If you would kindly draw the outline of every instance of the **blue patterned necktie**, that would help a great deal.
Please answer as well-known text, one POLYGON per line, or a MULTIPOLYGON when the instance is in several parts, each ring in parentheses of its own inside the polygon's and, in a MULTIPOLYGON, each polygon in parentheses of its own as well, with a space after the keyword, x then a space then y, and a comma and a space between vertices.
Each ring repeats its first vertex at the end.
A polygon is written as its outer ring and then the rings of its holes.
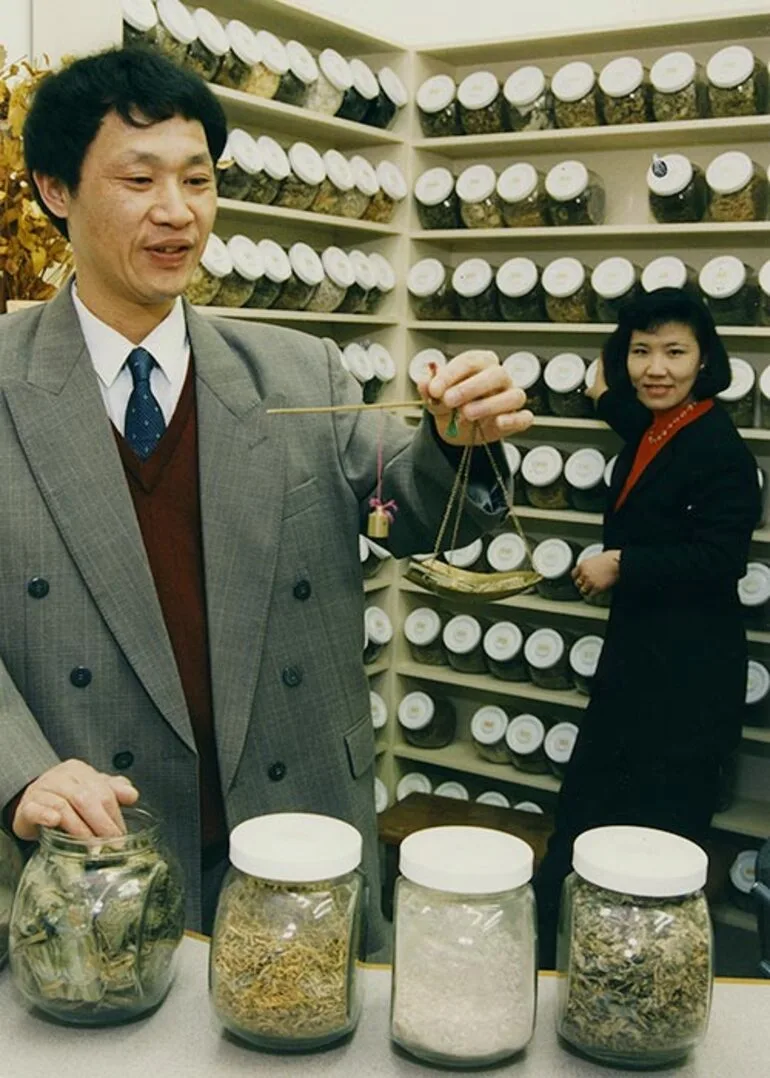
POLYGON ((156 362, 153 357, 145 348, 137 347, 130 353, 127 362, 135 385, 128 402, 125 418, 125 439, 139 458, 146 461, 156 448, 166 428, 165 420, 161 409, 150 387, 150 374, 156 362))

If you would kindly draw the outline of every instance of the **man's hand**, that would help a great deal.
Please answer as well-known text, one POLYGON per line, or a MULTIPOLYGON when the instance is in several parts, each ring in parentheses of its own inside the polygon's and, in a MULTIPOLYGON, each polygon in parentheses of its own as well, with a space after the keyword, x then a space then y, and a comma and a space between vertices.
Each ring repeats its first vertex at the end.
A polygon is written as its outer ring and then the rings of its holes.
POLYGON ((613 587, 619 579, 620 550, 609 550, 581 562, 572 572, 572 577, 583 597, 593 597, 613 587))
POLYGON ((22 796, 13 819, 13 830, 18 838, 28 841, 36 839, 41 826, 59 828, 77 838, 101 837, 110 838, 125 834, 126 830, 120 807, 134 804, 140 795, 129 779, 121 775, 112 776, 97 771, 83 761, 73 759, 61 763, 50 769, 29 785, 22 796))
POLYGON ((458 355, 432 377, 421 382, 418 387, 422 399, 433 416, 439 436, 450 445, 463 446, 473 443, 473 423, 479 424, 475 443, 495 442, 507 436, 522 433, 530 427, 533 421, 532 413, 522 409, 526 402, 526 394, 514 385, 508 373, 499 363, 498 357, 493 352, 473 350, 458 355), (457 433, 453 435, 446 433, 456 411, 457 433))

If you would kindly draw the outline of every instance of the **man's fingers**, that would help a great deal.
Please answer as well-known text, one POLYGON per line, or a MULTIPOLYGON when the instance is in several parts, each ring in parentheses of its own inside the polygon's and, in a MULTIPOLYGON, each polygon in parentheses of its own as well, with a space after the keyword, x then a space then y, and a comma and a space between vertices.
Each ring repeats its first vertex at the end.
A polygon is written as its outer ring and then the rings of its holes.
POLYGON ((482 399, 476 399, 462 408, 461 416, 468 422, 482 421, 488 418, 513 414, 520 410, 526 402, 526 396, 521 389, 506 386, 502 390, 482 399))
POLYGON ((480 371, 499 366, 499 359, 495 352, 479 350, 473 350, 462 353, 450 360, 448 364, 439 370, 429 382, 429 394, 433 399, 440 400, 450 387, 454 386, 480 371))

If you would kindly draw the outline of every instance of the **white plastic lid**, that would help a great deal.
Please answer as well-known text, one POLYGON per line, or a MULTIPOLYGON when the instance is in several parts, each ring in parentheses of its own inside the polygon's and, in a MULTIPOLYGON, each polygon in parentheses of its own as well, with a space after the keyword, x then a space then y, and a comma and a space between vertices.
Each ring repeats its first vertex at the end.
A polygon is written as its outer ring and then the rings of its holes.
POLYGON ((513 257, 504 262, 498 269, 496 279, 497 287, 502 294, 510 298, 519 298, 529 294, 536 287, 538 279, 538 269, 534 261, 526 257, 513 257))
POLYGON ((530 197, 536 189, 538 184, 538 172, 531 164, 525 162, 513 163, 500 174, 497 183, 497 193, 503 201, 510 204, 523 201, 530 197))
POLYGON ((525 108, 533 104, 542 96, 546 89, 546 77, 541 68, 532 65, 519 68, 508 77, 504 85, 504 94, 508 103, 517 108, 525 108))
POLYGON ((379 291, 386 295, 395 289, 396 281, 396 274, 391 264, 383 255, 378 252, 374 252, 368 256, 369 263, 375 274, 375 284, 379 291))
POLYGON ((476 618, 470 615, 457 615, 446 624, 443 631, 443 642, 447 649, 455 655, 464 655, 468 654, 478 647, 482 638, 482 627, 476 618))
POLYGON ((476 803, 489 805, 504 808, 510 808, 510 801, 505 795, 497 791, 490 790, 482 792, 476 799, 476 803))
POLYGON ((373 366, 375 376, 381 383, 386 384, 394 380, 396 373, 396 365, 390 352, 381 344, 375 343, 369 346, 368 353, 373 366))
POLYGON ((551 261, 543 272, 542 279, 543 286, 547 293, 555 298, 566 298, 578 292, 585 282, 586 276, 586 269, 578 259, 568 256, 551 261))
POLYGON ((121 0, 122 16, 123 20, 134 29, 145 34, 156 26, 158 19, 158 15, 152 0, 121 0))
POLYGON ((522 464, 522 475, 526 482, 537 487, 544 487, 556 481, 562 475, 564 462, 560 452, 555 447, 547 446, 536 446, 527 453, 522 464))
POLYGON ((375 776, 374 787, 375 808, 377 815, 383 812, 388 808, 389 802, 389 796, 387 788, 383 781, 375 776))
POLYGON ((265 272, 265 264, 264 257, 255 244, 250 238, 244 235, 235 235, 228 241, 227 246, 236 272, 246 280, 255 281, 261 278, 265 272))
POLYGON ((555 393, 569 393, 576 390, 584 384, 586 369, 585 361, 576 353, 565 352, 554 356, 547 363, 544 373, 544 379, 547 387, 555 393))
POLYGON ((257 45, 261 53, 262 63, 274 74, 281 76, 285 75, 289 69, 289 60, 286 48, 276 36, 267 30, 260 30, 256 35, 257 45))
POLYGON ((388 197, 395 202, 400 202, 404 200, 408 192, 408 186, 404 175, 400 168, 392 162, 384 160, 378 165, 376 171, 376 177, 379 185, 388 197))
POLYGON ((745 360, 735 357, 730 357, 731 383, 726 389, 718 394, 719 399, 728 402, 736 401, 745 397, 753 390, 756 380, 756 375, 753 367, 745 360))
POLYGON ((568 722, 562 722, 556 724, 549 730, 545 740, 545 751, 547 756, 554 764, 566 764, 570 760, 579 731, 575 724, 568 722))
POLYGON ((452 173, 446 167, 434 167, 422 173, 415 184, 415 199, 425 206, 431 207, 439 204, 451 196, 455 183, 452 173))
POLYGON ((157 11, 160 20, 171 35, 177 40, 185 45, 189 45, 197 38, 198 34, 195 20, 187 8, 178 0, 157 0, 157 11))
POLYGON ((527 843, 516 837, 500 831, 485 828, 453 826, 432 828, 416 832, 404 839, 400 848, 400 873, 413 883, 444 892, 473 895, 496 894, 522 886, 531 880, 533 868, 533 852, 527 843))
POLYGON ((349 257, 355 276, 355 281, 363 291, 367 292, 374 288, 376 284, 376 280, 375 273, 369 258, 363 251, 357 250, 350 251, 349 257))
POLYGON ((344 366, 360 384, 364 385, 374 377, 374 367, 367 350, 361 345, 356 342, 352 342, 343 350, 342 357, 344 366))
POLYGON ((565 647, 564 640, 557 630, 549 628, 541 628, 534 631, 528 638, 525 644, 525 660, 536 669, 547 669, 557 664, 564 657, 565 647))
POLYGON ((364 534, 359 534, 358 538, 359 552, 359 560, 362 565, 367 561, 371 551, 370 548, 368 539, 364 534))
POLYGON ((750 894, 756 881, 756 872, 758 855, 756 850, 745 850, 738 853, 730 869, 730 879, 733 886, 743 894, 750 894))
POLYGON ((599 84, 603 92, 610 97, 617 98, 625 97, 637 90, 644 80, 644 67, 638 58, 628 56, 615 59, 607 64, 600 73, 599 84))
POLYGON ((413 357, 409 364, 408 373, 410 380, 416 385, 420 382, 430 377, 430 365, 434 364, 437 371, 446 366, 448 361, 443 352, 435 348, 428 348, 420 351, 413 357))
POLYGON ((614 256, 602 260, 593 271, 591 279, 591 285, 596 294, 607 300, 617 299, 629 292, 633 286, 636 276, 636 269, 629 259, 621 256, 614 256))
POLYGON ((503 662, 511 661, 522 649, 524 641, 523 634, 520 628, 510 621, 501 621, 494 624, 488 629, 484 637, 483 646, 485 654, 494 661, 503 662))
POLYGON ((288 155, 278 142, 270 136, 264 135, 257 140, 257 146, 263 157, 265 171, 271 178, 281 181, 287 178, 291 171, 291 167, 288 155))
POLYGON ((289 68, 295 76, 307 85, 311 85, 319 79, 319 70, 316 60, 307 48, 297 40, 290 40, 286 45, 289 68))
POLYGON ((562 66, 554 75, 552 81, 552 90, 556 98, 565 103, 572 103, 580 100, 589 94, 595 83, 596 77, 591 65, 584 61, 575 61, 562 66))
POLYGON ((417 263, 410 270, 407 281, 407 286, 410 293, 418 298, 424 298, 434 294, 439 291, 446 281, 446 270, 443 264, 435 258, 426 258, 417 263))
POLYGON ((378 73, 379 84, 386 95, 398 109, 405 107, 408 102, 408 92, 406 86, 396 73, 389 67, 383 67, 378 73))
POLYGON ((433 700, 427 693, 419 691, 409 693, 403 697, 398 706, 398 721, 406 729, 412 731, 419 731, 425 729, 433 720, 435 713, 435 705, 433 700))
POLYGON ((434 795, 450 798, 450 799, 467 801, 470 800, 468 789, 460 782, 451 780, 440 783, 434 790, 434 795))
POLYGON ((649 189, 653 194, 663 197, 670 197, 678 194, 684 190, 692 180, 694 171, 692 164, 684 154, 668 154, 658 160, 666 167, 663 175, 658 175, 652 164, 647 172, 647 182, 649 189))
POLYGON ((393 556, 390 551, 373 540, 367 537, 367 541, 371 551, 379 561, 384 561, 389 559, 393 556))
POLYGON ((502 365, 506 369, 516 386, 525 391, 531 388, 540 379, 542 371, 540 360, 534 353, 527 351, 521 351, 510 354, 504 361, 502 365))
POLYGON ((231 864, 242 872, 261 879, 286 882, 313 882, 333 879, 350 873, 360 865, 362 857, 362 836, 353 826, 341 820, 321 815, 306 813, 277 813, 248 819, 234 828, 230 835, 229 853, 231 864))
POLYGON ((380 607, 375 605, 367 607, 365 614, 365 624, 369 641, 377 645, 383 646, 389 643, 393 636, 393 629, 391 621, 386 612, 380 607))
POLYGON ((586 370, 585 383, 586 388, 589 389, 593 388, 597 377, 599 362, 599 358, 597 357, 589 364, 586 370))
POLYGON ((747 667, 746 704, 750 706, 758 704, 765 699, 770 691, 770 673, 764 665, 756 660, 750 659, 747 667))
POLYGON ((486 108, 495 100, 500 91, 500 85, 496 76, 491 71, 480 71, 470 74, 461 81, 458 91, 458 98, 462 106, 471 110, 486 108))
POLYGON ((606 889, 638 897, 675 897, 701 890, 707 879, 708 857, 700 847, 686 838, 656 829, 627 826, 609 826, 589 830, 578 836, 573 847, 573 868, 584 880, 606 889))
POLYGON ((336 188, 343 192, 348 192, 353 188, 354 182, 351 168, 347 158, 337 150, 329 149, 323 156, 324 164, 328 178, 336 188))
POLYGON ((263 168, 263 156, 254 138, 244 130, 235 128, 230 132, 223 156, 231 156, 237 166, 247 174, 254 175, 263 168))
POLYGON ((327 48, 320 53, 318 60, 319 67, 324 76, 338 92, 346 93, 353 86, 353 76, 349 64, 340 53, 333 49, 327 48))
POLYGON ((451 76, 444 74, 439 74, 424 81, 419 88, 417 95, 417 106, 422 112, 430 115, 440 112, 449 107, 455 98, 457 90, 456 83, 451 76))
POLYGON ((710 58, 707 67, 707 76, 710 82, 716 87, 724 89, 733 89, 751 77, 754 67, 754 56, 750 49, 741 45, 735 45, 721 49, 710 58))
POLYGON ((472 717, 470 727, 472 739, 482 745, 489 746, 502 741, 505 737, 509 721, 508 715, 501 707, 494 705, 489 705, 479 708, 472 717))
POLYGON ((249 67, 256 66, 261 60, 261 53, 256 40, 256 36, 249 26, 240 20, 230 20, 225 27, 228 38, 229 45, 236 57, 249 67))
POLYGON ((534 802, 525 800, 517 803, 513 805, 514 810, 528 812, 534 814, 543 815, 544 811, 541 806, 534 802))
POLYGON ((315 148, 304 142, 297 142, 292 145, 288 154, 291 166, 295 174, 302 182, 312 186, 319 186, 326 177, 326 170, 321 156, 315 148))
POLYGON ((201 264, 206 271, 213 276, 221 279, 229 275, 233 269, 232 259, 226 244, 215 234, 211 232, 200 259, 201 264))
POLYGON ((480 164, 465 168, 458 178, 456 188, 458 197, 465 203, 474 204, 481 202, 490 197, 494 193, 497 181, 495 171, 490 165, 480 164))
POLYGON ((589 558, 596 556, 602 553, 604 549, 602 542, 597 542, 586 546, 579 554, 577 558, 577 563, 578 565, 589 558))
POLYGON ((525 545, 522 537, 513 532, 505 532, 492 539, 487 550, 487 558, 491 567, 496 571, 504 572, 517 570, 525 563, 527 555, 525 545))
POLYGON ((741 151, 728 151, 715 158, 709 165, 706 172, 706 180, 709 187, 716 193, 722 195, 728 195, 736 193, 745 188, 750 182, 754 173, 754 165, 749 155, 741 151))
POLYGON ((264 259, 266 276, 275 283, 285 283, 291 275, 291 266, 288 256, 282 247, 273 240, 263 239, 257 245, 264 259))
POLYGON ((327 277, 340 288, 348 289, 355 280, 353 268, 347 255, 340 247, 330 247, 325 249, 321 257, 322 265, 327 277))
POLYGON ((758 279, 759 286, 762 292, 766 296, 770 296, 770 258, 762 266, 759 272, 758 279))
POLYGON ((320 257, 308 244, 300 242, 292 245, 289 251, 289 257, 292 269, 298 278, 308 286, 317 286, 324 279, 324 269, 320 257))
POLYGON ((367 101, 372 101, 378 96, 379 88, 376 76, 370 67, 362 59, 356 58, 349 61, 351 73, 353 80, 353 87, 358 94, 367 101))
POLYGON ((352 157, 349 162, 354 183, 357 189, 367 197, 373 197, 379 189, 379 182, 375 171, 372 165, 362 156, 357 154, 352 157))
POLYGON ((515 477, 518 473, 521 466, 522 456, 520 450, 513 443, 507 442, 503 442, 503 449, 508 466, 512 476, 515 477))
POLYGON ((452 280, 452 286, 457 294, 466 298, 474 298, 486 291, 493 282, 494 272, 489 263, 484 258, 472 258, 464 261, 455 269, 452 280))
POLYGON ((537 751, 543 744, 546 734, 544 725, 540 719, 531 714, 520 714, 512 719, 506 733, 506 741, 509 748, 515 754, 525 756, 537 751))
POLYGON ((417 646, 426 646, 431 644, 440 636, 442 627, 441 619, 436 611, 428 607, 422 607, 414 610, 409 614, 404 623, 404 633, 408 641, 417 646))
POLYGON ((380 694, 374 691, 370 691, 370 710, 373 729, 378 730, 383 728, 387 725, 388 714, 386 702, 380 694))
POLYGON ((589 174, 587 168, 582 162, 575 160, 567 160, 553 167, 546 176, 546 190, 550 197, 560 202, 565 202, 575 199, 585 191, 589 183, 589 174))
POLYGON ((687 267, 681 259, 675 256, 665 255, 652 260, 644 269, 641 280, 644 290, 649 293, 661 288, 684 288, 687 282, 687 267))
POLYGON ((603 639, 597 635, 585 635, 575 642, 570 651, 570 664, 573 670, 580 676, 589 678, 595 675, 603 645, 603 639))
POLYGON ((418 772, 409 772, 403 776, 397 785, 396 794, 397 801, 401 801, 412 793, 431 794, 433 789, 430 779, 422 773, 418 772))
POLYGON ((469 568, 480 558, 483 550, 483 543, 481 539, 477 539, 470 544, 460 548, 446 551, 444 555, 448 563, 456 568, 460 568, 464 569, 469 568))
POLYGON ((658 59, 652 67, 650 75, 652 85, 660 93, 678 93, 695 80, 697 71, 696 62, 692 55, 683 51, 674 51, 658 59))
POLYGON ((746 575, 738 583, 738 593, 741 604, 747 607, 759 607, 770 600, 770 568, 763 563, 755 562, 748 562, 746 575))
POLYGON ((557 579, 565 575, 572 569, 574 562, 574 555, 572 549, 565 540, 557 538, 549 538, 540 542, 533 551, 533 565, 536 571, 545 579, 552 580, 557 579))
POLYGON ((199 7, 193 13, 198 35, 205 47, 215 56, 220 57, 225 55, 229 49, 229 40, 223 25, 212 12, 205 8, 199 7))
POLYGON ((590 490, 602 484, 606 463, 603 454, 595 448, 585 447, 572 453, 565 464, 565 476, 571 487, 580 490, 590 490))
POLYGON ((759 384, 760 392, 763 398, 770 400, 770 365, 767 365, 760 376, 759 384))

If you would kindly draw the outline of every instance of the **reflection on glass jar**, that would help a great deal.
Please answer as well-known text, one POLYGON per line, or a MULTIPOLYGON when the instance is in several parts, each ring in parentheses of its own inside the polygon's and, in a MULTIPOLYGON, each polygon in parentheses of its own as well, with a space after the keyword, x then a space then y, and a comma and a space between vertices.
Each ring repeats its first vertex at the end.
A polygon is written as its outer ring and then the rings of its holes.
POLYGON ((442 635, 443 627, 441 618, 436 611, 428 607, 421 607, 411 611, 404 624, 404 634, 409 646, 413 659, 417 662, 435 666, 446 665, 447 661, 442 642, 442 635))
POLYGON ((460 212, 463 224, 470 229, 496 229, 504 225, 501 202, 496 190, 497 182, 496 174, 489 165, 472 165, 463 171, 457 180, 456 189, 460 204, 460 212))
POLYGON ((450 701, 437 699, 421 691, 414 691, 403 697, 398 708, 398 720, 402 735, 408 743, 420 748, 435 749, 445 747, 454 740, 456 725, 456 719, 454 707, 450 701))
POLYGON ((706 71, 708 82, 707 86, 710 112, 713 117, 735 117, 765 113, 767 103, 768 81, 767 69, 746 46, 734 45, 721 49, 710 58, 706 71))
POLYGON ((547 510, 565 509, 569 508, 568 487, 563 474, 563 457, 556 447, 539 445, 533 448, 526 454, 522 466, 522 476, 525 482, 528 502, 535 508, 547 510))
POLYGON ((595 73, 590 65, 584 61, 574 61, 563 66, 554 74, 551 85, 554 101, 554 111, 557 128, 589 127, 601 124, 600 96, 595 73))
POLYGON ((556 165, 548 172, 545 185, 549 200, 549 209, 552 222, 555 226, 583 226, 600 225, 604 222, 605 194, 600 178, 594 173, 589 171, 581 161, 569 160, 556 165))
POLYGON ((275 96, 276 101, 296 107, 305 107, 310 88, 317 80, 319 76, 318 66, 314 58, 307 48, 295 39, 286 43, 286 50, 288 69, 281 77, 275 96))
POLYGON ((497 183, 497 194, 502 206, 502 215, 504 224, 509 227, 542 227, 551 224, 551 219, 548 201, 541 174, 529 163, 515 163, 504 170, 499 177, 497 183))
POLYGON ((576 258, 564 257, 555 260, 548 264, 543 272, 542 281, 545 297, 545 308, 549 319, 554 322, 591 322, 594 316, 593 301, 593 294, 585 267, 576 258))
POLYGON ((536 585, 538 594, 547 600, 559 602, 577 602, 581 596, 572 578, 572 572, 576 564, 579 548, 574 542, 557 538, 549 538, 538 543, 533 552, 532 560, 534 569, 543 577, 536 585))
POLYGON ((472 615, 458 615, 450 620, 445 626, 443 632, 443 641, 450 666, 463 673, 470 674, 486 673, 482 641, 483 629, 481 623, 472 615))
POLYGON ((740 151, 730 151, 720 155, 711 162, 706 173, 708 188, 708 219, 717 222, 745 222, 763 220, 766 215, 768 200, 768 183, 764 172, 751 159, 748 155, 740 151))
POLYGON ((554 415, 565 418, 585 418, 593 415, 593 403, 585 394, 585 385, 586 367, 585 362, 577 353, 564 352, 552 357, 545 367, 544 378, 548 394, 549 408, 554 415))
POLYGON ((472 258, 461 263, 454 272, 452 280, 452 287, 455 294, 461 319, 472 322, 489 322, 499 320, 499 312, 494 271, 486 259, 472 258))
POLYGON ((547 393, 542 376, 542 365, 540 360, 534 353, 527 351, 518 351, 505 358, 502 365, 510 375, 515 386, 523 390, 527 395, 526 408, 536 415, 543 415, 548 413, 547 393))
POLYGON ((562 779, 566 772, 567 766, 571 758, 579 732, 578 728, 574 723, 562 722, 554 725, 548 732, 545 743, 545 751, 551 771, 558 778, 562 779))
POLYGON ((603 260, 596 266, 591 275, 591 285, 594 295, 595 308, 594 312, 597 322, 615 324, 618 319, 622 306, 633 299, 639 291, 638 270, 629 259, 619 256, 614 256, 603 260))
POLYGON ((476 753, 483 759, 493 763, 508 763, 508 758, 506 743, 506 732, 508 728, 509 718, 503 708, 493 705, 488 705, 480 708, 473 714, 470 725, 471 739, 476 753))
POLYGON ((408 93, 404 84, 397 74, 389 67, 383 67, 377 74, 379 92, 377 96, 371 103, 364 117, 363 123, 383 130, 393 127, 398 116, 408 103, 408 93))
POLYGON ((731 255, 723 255, 710 260, 703 268, 699 276, 699 284, 703 298, 717 325, 752 325, 757 321, 758 307, 758 294, 756 278, 751 270, 739 259, 731 255))
POLYGON ((319 76, 309 89, 305 107, 309 110, 332 116, 336 115, 342 105, 346 93, 352 87, 353 78, 349 63, 335 50, 328 48, 322 51, 318 58, 319 76))
POLYGON ((460 205, 455 186, 455 181, 451 172, 443 166, 427 170, 419 177, 415 185, 414 194, 419 221, 423 229, 430 230, 436 229, 449 230, 461 227, 460 205))
POLYGON ((654 119, 659 122, 671 122, 693 120, 708 116, 708 103, 702 71, 691 54, 683 51, 676 51, 667 54, 657 60, 651 70, 652 97, 651 102, 654 119))
POLYGON ((599 85, 602 92, 601 103, 604 121, 608 125, 634 124, 648 122, 652 118, 650 106, 650 89, 645 70, 641 62, 636 57, 621 57, 609 62, 603 69, 599 78, 599 85))
POLYGON ((528 638, 525 644, 525 658, 529 668, 531 680, 542 688, 550 690, 567 690, 572 686, 564 638, 557 630, 549 628, 541 628, 534 631, 528 638))
POLYGON ((606 462, 602 453, 597 449, 585 447, 574 451, 567 460, 565 467, 565 476, 569 485, 570 500, 574 509, 580 512, 593 513, 603 513, 606 507, 607 499, 604 477, 606 462))
POLYGON ((524 682, 529 681, 529 673, 524 657, 524 633, 520 627, 509 621, 497 622, 488 629, 484 636, 483 645, 488 670, 493 676, 505 681, 524 682))
POLYGON ((504 100, 497 77, 491 71, 478 71, 467 76, 460 84, 458 91, 460 118, 463 131, 466 135, 484 135, 502 133, 505 129, 505 113, 504 100))
POLYGON ((544 747, 546 732, 543 722, 533 714, 519 714, 512 719, 506 734, 506 749, 508 759, 513 766, 527 773, 542 774, 550 771, 544 747))
POLYGON ((555 120, 553 114, 553 100, 546 77, 541 68, 534 66, 526 66, 518 69, 511 74, 506 81, 503 89, 505 112, 508 127, 513 131, 534 131, 555 128, 555 120))
POLYGON ((595 676, 603 646, 603 639, 597 635, 587 635, 578 639, 573 645, 570 651, 570 662, 574 683, 577 690, 587 695, 591 694, 595 676))
POLYGON ((447 268, 435 258, 427 258, 419 262, 410 270, 407 281, 407 287, 410 294, 414 317, 420 320, 452 320, 457 316, 456 297, 452 289, 447 268))
POLYGON ((729 387, 717 395, 725 410, 738 428, 751 428, 755 425, 754 420, 756 396, 756 374, 751 364, 740 358, 730 357, 731 381, 729 387))
POLYGON ((654 160, 647 173, 650 209, 656 221, 666 224, 698 222, 703 219, 706 209, 706 183, 703 171, 682 154, 671 154, 654 160))
POLYGON ((422 131, 425 137, 452 137, 461 133, 457 97, 457 87, 453 78, 445 73, 431 77, 422 83, 417 94, 417 102, 418 114, 422 131))

